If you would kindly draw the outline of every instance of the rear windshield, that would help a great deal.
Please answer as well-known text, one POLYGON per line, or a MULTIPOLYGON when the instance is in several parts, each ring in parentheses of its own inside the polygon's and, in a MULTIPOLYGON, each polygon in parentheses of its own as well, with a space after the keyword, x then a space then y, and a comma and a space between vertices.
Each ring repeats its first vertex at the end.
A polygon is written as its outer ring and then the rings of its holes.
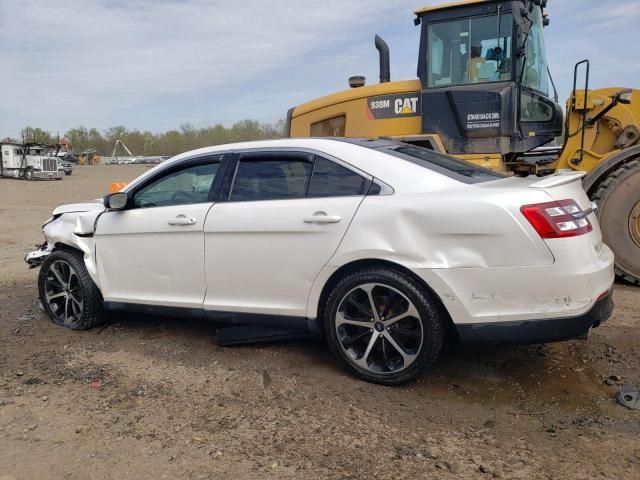
POLYGON ((399 142, 394 142, 386 145, 373 148, 437 172, 467 184, 480 183, 504 178, 507 176, 468 162, 421 147, 399 142))

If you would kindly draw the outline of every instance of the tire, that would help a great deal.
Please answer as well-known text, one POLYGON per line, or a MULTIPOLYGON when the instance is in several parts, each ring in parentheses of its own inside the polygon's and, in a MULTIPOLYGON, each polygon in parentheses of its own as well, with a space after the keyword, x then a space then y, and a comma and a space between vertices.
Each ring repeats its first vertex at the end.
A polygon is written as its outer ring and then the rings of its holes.
POLYGON ((72 173, 72 171, 65 171, 65 175, 68 176, 70 176, 72 173))
POLYGON ((344 367, 358 377, 367 381, 387 385, 397 385, 410 381, 435 361, 442 347, 444 331, 444 320, 440 306, 425 289, 408 275, 385 267, 371 267, 354 272, 341 279, 329 294, 324 312, 324 332, 332 352, 344 367), (371 297, 376 310, 373 314, 371 297))
POLYGON ((32 168, 31 167, 27 167, 24 172, 23 175, 24 179, 28 181, 32 181, 34 178, 34 172, 32 168))
POLYGON ((64 250, 57 250, 48 256, 42 264, 38 278, 39 296, 46 313, 55 324, 76 330, 83 330, 92 328, 104 322, 104 314, 102 306, 102 298, 100 292, 88 273, 81 254, 64 250))
POLYGON ((624 164, 619 168, 611 173, 607 177, 598 187, 591 198, 598 204, 598 218, 603 234, 603 241, 611 248, 615 255, 615 264, 616 274, 621 278, 633 284, 640 285, 640 159, 636 159, 624 164))

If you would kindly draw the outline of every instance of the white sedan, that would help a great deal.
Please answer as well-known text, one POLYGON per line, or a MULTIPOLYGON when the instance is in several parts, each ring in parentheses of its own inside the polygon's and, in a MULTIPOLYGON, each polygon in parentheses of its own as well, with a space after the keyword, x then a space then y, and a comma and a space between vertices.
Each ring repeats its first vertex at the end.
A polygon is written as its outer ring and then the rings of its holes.
POLYGON ((548 177, 510 178, 423 148, 388 140, 326 139, 288 139, 217 146, 184 153, 144 173, 120 192, 106 196, 103 201, 58 207, 43 228, 47 243, 25 258, 33 266, 41 266, 38 291, 46 312, 56 324, 76 329, 90 328, 103 321, 105 310, 126 310, 196 316, 220 322, 313 332, 324 336, 340 363, 363 379, 392 385, 412 378, 436 360, 447 331, 467 343, 532 343, 562 340, 583 336, 610 316, 612 310, 613 254, 603 241, 591 204, 581 186, 579 172, 561 172, 548 177))

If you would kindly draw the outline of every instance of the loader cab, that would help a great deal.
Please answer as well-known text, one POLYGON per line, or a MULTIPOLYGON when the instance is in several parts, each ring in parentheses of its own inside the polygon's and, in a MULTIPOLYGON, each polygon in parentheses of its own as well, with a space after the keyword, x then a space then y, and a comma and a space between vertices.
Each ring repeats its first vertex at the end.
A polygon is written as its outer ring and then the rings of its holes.
POLYGON ((422 131, 438 133, 449 153, 462 155, 475 153, 498 152, 506 156, 524 152, 549 142, 562 133, 562 109, 552 95, 543 35, 545 20, 543 13, 544 0, 497 1, 493 0, 467 0, 439 7, 427 7, 416 12, 416 22, 422 25, 418 75, 422 84, 422 131))

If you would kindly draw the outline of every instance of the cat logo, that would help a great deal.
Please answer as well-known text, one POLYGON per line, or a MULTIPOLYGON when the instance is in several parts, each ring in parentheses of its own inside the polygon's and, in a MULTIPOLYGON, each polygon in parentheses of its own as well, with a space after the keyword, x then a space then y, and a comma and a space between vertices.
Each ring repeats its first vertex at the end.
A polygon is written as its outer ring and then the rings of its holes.
POLYGON ((394 103, 395 111, 396 114, 406 115, 407 114, 415 114, 417 110, 418 97, 407 97, 403 98, 397 98, 394 103))
POLYGON ((380 96, 368 98, 367 107, 367 115, 371 120, 416 116, 420 116, 420 97, 419 92, 411 92, 413 93, 380 96))

